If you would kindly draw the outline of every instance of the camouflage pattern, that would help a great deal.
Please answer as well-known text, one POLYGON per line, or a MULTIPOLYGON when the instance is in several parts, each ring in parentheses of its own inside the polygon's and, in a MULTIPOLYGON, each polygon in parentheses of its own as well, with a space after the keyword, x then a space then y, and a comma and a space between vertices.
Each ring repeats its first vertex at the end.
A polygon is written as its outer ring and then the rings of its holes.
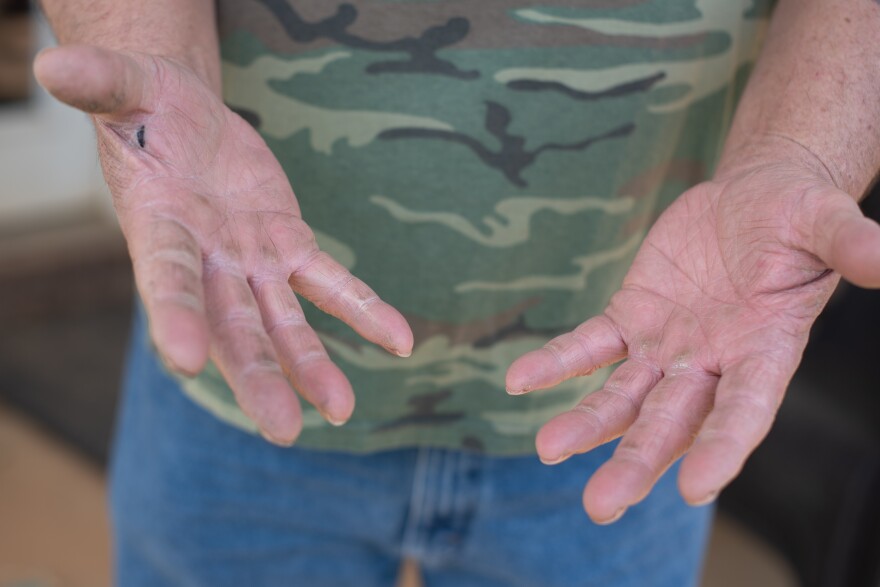
MULTIPOLYGON (((219 0, 226 102, 259 130, 289 175, 306 219, 315 230, 321 245, 408 317, 417 342, 411 359, 396 358, 360 339, 348 327, 305 303, 307 315, 331 354, 353 383, 358 403, 352 420, 342 428, 332 428, 308 405, 300 446, 359 452, 424 444, 515 455, 533 452, 534 435, 542 423, 602 384, 607 372, 519 398, 504 393, 504 372, 514 358, 602 311, 620 283, 648 227, 672 198, 709 174, 769 16, 769 0, 560 0, 550 4, 511 0, 219 0)), ((183 384, 188 395, 230 423, 253 430, 214 367, 183 384)))

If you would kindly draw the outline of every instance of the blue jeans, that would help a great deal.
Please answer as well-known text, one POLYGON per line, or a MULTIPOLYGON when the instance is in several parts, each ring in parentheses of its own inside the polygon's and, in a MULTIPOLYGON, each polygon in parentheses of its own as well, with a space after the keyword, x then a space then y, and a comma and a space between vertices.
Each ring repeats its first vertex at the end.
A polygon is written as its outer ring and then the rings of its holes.
POLYGON ((711 508, 690 508, 677 496, 674 466, 647 499, 610 527, 592 524, 581 508, 581 493, 586 479, 613 451, 609 445, 551 467, 541 464, 536 457, 494 457, 460 451, 414 448, 362 456, 274 446, 220 422, 190 401, 164 372, 146 343, 143 320, 138 318, 133 336, 112 468, 111 489, 117 584, 123 587, 393 586, 402 556, 417 559, 428 587, 517 586, 686 587, 697 583, 711 517, 711 508))

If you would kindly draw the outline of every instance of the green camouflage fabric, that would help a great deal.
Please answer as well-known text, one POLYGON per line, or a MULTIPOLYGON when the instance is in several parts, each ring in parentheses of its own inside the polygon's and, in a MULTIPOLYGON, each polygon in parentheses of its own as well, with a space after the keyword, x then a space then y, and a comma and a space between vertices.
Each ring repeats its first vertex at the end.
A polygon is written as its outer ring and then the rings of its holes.
MULTIPOLYGON (((362 340, 348 327, 304 302, 308 319, 354 387, 357 403, 353 418, 342 428, 331 427, 308 405, 299 446, 357 452, 423 445, 469 449, 497 455, 534 453, 534 434, 544 422, 602 385, 606 372, 517 398, 504 393, 504 371, 515 358, 602 311, 621 281, 650 224, 673 198, 709 174, 769 17, 770 1, 731 0, 459 0, 219 0, 219 18, 226 102, 259 130, 283 166, 320 245, 408 317, 417 341, 412 357, 401 360, 362 340)), ((254 431, 214 366, 183 382, 185 393, 225 421, 254 431)))

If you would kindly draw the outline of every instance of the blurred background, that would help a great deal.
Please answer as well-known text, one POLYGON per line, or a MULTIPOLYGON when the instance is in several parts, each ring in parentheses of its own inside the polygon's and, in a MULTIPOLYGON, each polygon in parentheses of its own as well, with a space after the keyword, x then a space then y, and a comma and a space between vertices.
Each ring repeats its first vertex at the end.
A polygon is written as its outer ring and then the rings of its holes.
MULTIPOLYGON (((52 44, 50 31, 25 0, 0 0, 0 587, 101 587, 110 585, 110 544, 105 506, 105 470, 131 309, 133 286, 125 246, 116 226, 94 150, 94 136, 86 117, 53 101, 34 84, 29 66, 38 48, 52 44)), ((842 285, 814 329, 804 362, 790 389, 772 433, 750 461, 740 478, 722 494, 702 587, 879 587, 880 575, 880 294, 842 285)), ((880 219, 880 194, 864 201, 865 212, 880 219)), ((413 568, 407 566, 401 584, 417 585, 413 568)))

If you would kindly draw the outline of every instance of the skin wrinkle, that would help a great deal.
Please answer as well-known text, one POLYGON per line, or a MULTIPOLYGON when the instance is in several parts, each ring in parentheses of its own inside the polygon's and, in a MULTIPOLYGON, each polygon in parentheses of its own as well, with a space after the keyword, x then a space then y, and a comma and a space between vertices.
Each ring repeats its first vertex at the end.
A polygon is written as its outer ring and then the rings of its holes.
POLYGON ((314 247, 310 249, 306 258, 299 263, 297 268, 292 274, 291 279, 297 279, 306 276, 306 274, 310 272, 310 269, 320 261, 325 253, 318 248, 315 240, 314 243, 314 247))
POLYGON ((308 364, 320 361, 325 361, 329 362, 328 356, 323 349, 315 349, 305 353, 298 353, 295 358, 294 361, 289 363, 289 367, 291 372, 296 370, 308 364))
POLYGON ((160 302, 165 299, 173 299, 175 295, 190 297, 201 300, 203 298, 201 290, 201 282, 197 277, 191 274, 187 275, 182 279, 175 279, 174 275, 166 270, 158 276, 153 275, 154 272, 148 272, 146 278, 140 277, 136 279, 137 284, 148 292, 144 297, 146 304, 151 307, 158 307, 160 302))
POLYGON ((356 279, 352 274, 348 273, 335 283, 326 288, 325 292, 319 293, 314 294, 316 306, 323 308, 333 305, 356 279))
MULTIPOLYGON (((749 393, 731 393, 720 396, 716 402, 716 406, 721 407, 729 406, 734 407, 743 404, 757 411, 762 416, 765 421, 772 421, 782 401, 783 393, 774 394, 770 396, 774 400, 770 403, 762 402, 757 394, 749 393)), ((733 411, 741 411, 737 409, 733 411)))
POLYGON ((202 264, 200 259, 195 259, 190 252, 182 250, 178 247, 168 247, 154 251, 144 256, 140 257, 136 263, 137 266, 151 267, 154 263, 161 262, 178 266, 190 271, 195 277, 200 277, 202 264))
MULTIPOLYGON (((600 409, 614 403, 613 399, 622 399, 624 404, 628 408, 624 414, 619 410, 614 412, 612 421, 620 421, 622 416, 625 428, 637 417, 641 398, 660 380, 660 376, 655 374, 655 368, 630 360, 625 363, 613 373, 600 390, 583 398, 572 410, 577 411, 589 410, 596 413, 601 418, 600 409), (638 371, 631 373, 635 369, 646 372, 652 376, 646 384, 637 385, 638 371), (634 397, 627 392, 634 393, 638 398, 634 397), (621 380, 627 378, 626 384, 621 380)), ((603 419, 602 426, 600 430, 602 437, 599 442, 594 442, 587 444, 580 443, 576 446, 569 445, 563 452, 562 456, 553 458, 553 463, 563 460, 572 454, 584 452, 598 445, 620 436, 622 432, 616 428, 611 428, 609 422, 603 419)))
MULTIPOLYGON (((787 234, 784 242, 793 248, 797 248, 815 260, 817 266, 822 264, 821 259, 812 252, 807 250, 801 245, 808 241, 808 234, 804 233, 802 225, 802 219, 804 215, 804 210, 809 210, 811 207, 816 205, 815 198, 809 198, 809 190, 802 190, 793 199, 792 203, 784 209, 787 216, 787 234)), ((808 212, 806 216, 811 216, 808 212)))
MULTIPOLYGON (((260 168, 254 164, 243 163, 243 169, 235 171, 238 178, 247 177, 246 185, 237 190, 230 187, 226 187, 218 196, 230 201, 235 201, 236 198, 261 193, 265 196, 271 195, 279 187, 268 177, 261 178, 260 168)), ((236 144, 229 148, 233 151, 229 158, 246 160, 245 154, 241 146, 236 144)), ((224 169, 226 177, 223 182, 226 186, 230 186, 227 175, 232 172, 231 169, 224 169)), ((265 208, 251 210, 257 212, 274 211, 265 208)), ((282 212, 287 211, 284 207, 279 207, 275 212, 282 212)), ((267 196, 267 200, 272 199, 267 196)))
POLYGON ((277 330, 282 329, 303 327, 308 325, 304 315, 300 313, 291 312, 288 316, 278 319, 271 323, 266 332, 271 335, 277 330))
MULTIPOLYGON (((157 198, 146 201, 142 203, 143 209, 156 208, 151 215, 151 221, 156 222, 169 223, 179 226, 193 243, 198 243, 198 237, 199 231, 196 224, 191 222, 190 218, 191 214, 177 214, 177 208, 183 207, 191 210, 198 206, 205 206, 204 200, 208 197, 196 192, 190 191, 186 193, 187 198, 195 201, 187 202, 185 206, 180 203, 175 203, 175 208, 170 208, 167 203, 157 198)), ((141 207, 139 206, 133 209, 140 213, 141 207)))
POLYGON ((757 354, 741 356, 741 348, 747 348, 754 345, 748 344, 748 339, 760 338, 757 335, 768 329, 767 326, 759 320, 754 327, 736 337, 726 349, 723 349, 718 359, 718 363, 723 367, 722 371, 731 369, 741 362, 754 358, 760 362, 761 358, 771 352, 767 349, 762 349, 759 351, 752 351, 757 354), (727 353, 730 348, 734 354, 734 358, 730 358, 727 353))
MULTIPOLYGON (((278 264, 283 255, 278 245, 275 241, 271 233, 267 228, 266 224, 265 211, 257 218, 260 226, 260 231, 267 239, 271 245, 272 252, 269 261, 270 266, 274 266, 278 264)), ((264 248, 260 252, 264 262, 269 248, 264 248)))
POLYGON ((554 358, 556 363, 559 368, 559 373, 563 375, 567 372, 567 366, 558 349, 558 343, 555 338, 544 346, 544 350, 554 358))
POLYGON ((587 362, 590 366, 581 374, 585 375, 593 373, 599 368, 599 364, 596 360, 596 356, 590 349, 590 343, 591 341, 589 335, 576 328, 576 329, 572 331, 572 338, 583 352, 582 357, 587 359, 587 362))
POLYGON ((361 300, 357 307, 356 312, 356 317, 368 315, 368 311, 370 307, 380 300, 379 296, 374 294, 365 298, 361 300))
MULTIPOLYGON (((345 291, 355 281, 356 277, 347 271, 343 275, 327 287, 317 286, 326 292, 320 295, 316 294, 315 297, 322 301, 323 305, 330 305, 338 299, 345 291)), ((321 250, 319 253, 321 261, 326 262, 329 256, 321 250)))
MULTIPOLYGON (((830 215, 824 210, 831 204, 826 200, 817 204, 818 209, 813 218, 811 235, 825 235, 825 231, 820 231, 818 226, 820 222, 824 224, 833 224, 835 220, 844 215, 842 211, 837 211, 830 215)), ((827 238, 817 243, 819 249, 827 251, 828 261, 834 265, 837 261, 833 244, 844 223, 840 223, 834 233, 827 235, 827 238)))
MULTIPOLYGON (((198 259, 201 250, 192 230, 182 220, 175 216, 166 214, 163 210, 158 209, 153 212, 148 223, 131 227, 131 230, 139 233, 151 229, 155 229, 160 226, 171 226, 175 227, 180 231, 177 239, 174 244, 179 247, 183 246, 192 247, 189 251, 189 255, 195 260, 198 259)), ((193 270, 200 275, 202 274, 202 269, 193 263, 193 270)), ((149 251, 150 245, 144 243, 143 247, 149 251)), ((134 263, 138 264, 140 260, 135 260, 134 263)))
MULTIPOLYGON (((235 332, 237 339, 237 344, 224 349, 216 348, 212 349, 215 356, 233 373, 233 378, 229 380, 241 386, 243 381, 238 374, 248 365, 254 363, 275 364, 274 368, 281 374, 281 370, 277 363, 277 358, 274 348, 265 333, 255 327, 250 332, 240 329, 235 332), (249 338, 243 338, 247 335, 253 335, 249 338)), ((258 393, 263 390, 252 388, 250 393, 258 393)))
POLYGON ((252 272, 247 278, 247 282, 258 298, 264 287, 269 285, 289 287, 287 280, 280 276, 278 272, 274 270, 267 270, 269 271, 257 272, 252 272))
MULTIPOLYGON (((654 478, 660 475, 653 465, 634 447, 632 448, 621 445, 614 452, 613 461, 620 462, 626 462, 635 465, 643 470, 649 478, 654 478)), ((648 487, 641 495, 646 494, 650 487, 648 487)), ((671 465, 667 465, 664 469, 669 467, 671 465)))
POLYGON ((171 303, 182 306, 187 307, 200 313, 204 311, 205 307, 204 301, 198 296, 194 294, 183 292, 171 292, 169 293, 152 295, 150 299, 153 306, 157 306, 161 304, 171 303))
POLYGON ((574 414, 588 421, 587 425, 594 430, 601 432, 603 436, 608 424, 600 412, 597 411, 593 406, 580 402, 567 413, 574 414))
POLYGON ((834 173, 827 163, 816 153, 806 145, 794 138, 783 133, 774 131, 768 131, 767 136, 773 136, 791 142, 799 147, 814 160, 827 175, 830 182, 838 189, 842 189, 843 182, 838 179, 841 175, 840 171, 834 173))
MULTIPOLYGON (((200 167, 194 167, 190 169, 187 175, 191 177, 202 177, 206 172, 206 170, 216 165, 218 159, 220 154, 221 145, 218 143, 215 148, 207 152, 200 153, 198 159, 202 160, 200 167)), ((175 106, 171 111, 187 122, 190 127, 195 127, 195 131, 201 134, 206 134, 206 126, 198 124, 196 120, 175 106)), ((176 161, 172 158, 163 158, 162 161, 178 178, 184 175, 176 161)), ((185 144, 179 142, 177 146, 177 152, 186 152, 187 148, 185 144)), ((170 136, 177 136, 177 141, 182 141, 185 133, 176 133, 170 132, 170 136)), ((225 129, 222 129, 216 134, 220 136, 224 133, 225 129)), ((178 123, 180 122, 170 120, 169 122, 178 123)), ((191 160, 186 162, 191 164, 191 160)))
POLYGON ((281 368, 278 363, 272 360, 257 360, 249 363, 239 370, 237 379, 242 386, 247 380, 260 375, 276 375, 283 377, 284 375, 281 368))
MULTIPOLYGON (((127 201, 136 199, 129 195, 136 191, 144 185, 147 185, 155 180, 172 179, 165 175, 155 174, 144 174, 125 187, 117 186, 113 186, 115 189, 113 194, 114 204, 118 212, 131 212, 125 216, 136 216, 142 207, 147 208, 162 204, 154 198, 140 201, 136 205, 128 204, 127 201)), ((183 221, 178 218, 177 221, 183 221)))
MULTIPOLYGON (((631 354, 627 356, 627 362, 634 362, 641 368, 650 372, 652 377, 654 380, 650 387, 653 387, 661 379, 665 376, 665 373, 661 366, 647 359, 644 355, 631 354)), ((612 376, 606 384, 606 388, 612 380, 612 376)), ((617 385, 617 381, 615 378, 612 385, 617 385)))
MULTIPOLYGON (((275 189, 268 179, 260 180, 255 184, 236 190, 229 189, 220 194, 219 198, 230 201, 234 201, 238 198, 251 194, 262 192, 266 195, 271 194, 275 189)), ((280 207, 276 209, 269 208, 253 210, 252 211, 261 213, 284 214, 288 215, 294 218, 300 219, 300 215, 288 208, 280 207)))
MULTIPOLYGON (((681 412, 681 404, 668 408, 655 390, 654 394, 649 394, 642 406, 637 420, 632 430, 637 430, 641 435, 637 439, 629 433, 620 444, 621 449, 636 452, 645 452, 646 443, 650 443, 652 436, 645 436, 646 430, 662 431, 662 444, 651 447, 657 452, 650 460, 646 457, 645 462, 655 461, 662 467, 663 463, 671 464, 664 455, 668 454, 667 443, 672 442, 672 460, 684 453, 693 442, 702 422, 711 409, 712 405, 703 405, 700 410, 687 413, 681 412), (679 430, 678 436, 669 426, 679 430), (688 421, 682 421, 680 417, 687 417, 688 421)), ((674 391, 679 392, 684 391, 696 396, 690 405, 701 406, 706 397, 705 386, 709 386, 710 390, 715 389, 713 378, 708 378, 697 388, 691 387, 683 388, 679 385, 677 390, 670 381, 665 381, 666 387, 659 392, 664 395, 674 391)))
POLYGON ((667 326, 674 317, 674 312, 678 309, 695 316, 694 311, 675 300, 657 292, 651 291, 638 286, 630 286, 624 289, 634 292, 637 292, 653 297, 661 299, 668 303, 670 307, 663 324, 667 326))
MULTIPOLYGON (((210 317, 209 324, 212 329, 219 330, 223 329, 238 330, 251 330, 263 332, 261 321, 261 315, 256 307, 250 307, 232 306, 224 309, 225 311, 219 315, 210 317)), ((212 312, 209 314, 214 314, 217 312, 212 312)))
MULTIPOLYGON (((639 411, 640 405, 630 394, 626 393, 626 390, 616 385, 606 385, 603 389, 603 391, 613 397, 624 399, 626 404, 629 406, 629 410, 628 414, 634 419, 638 415, 639 411)), ((659 379, 649 386, 653 387, 659 379)), ((579 403, 578 406, 583 405, 579 403)))
MULTIPOLYGON (((554 358, 559 370, 558 376, 565 378, 571 377, 570 371, 573 365, 569 365, 563 355, 564 347, 572 341, 591 359, 586 361, 586 370, 577 371, 578 376, 587 375, 602 367, 616 362, 626 354, 622 349, 619 356, 601 362, 597 362, 590 350, 589 342, 593 339, 583 331, 589 328, 597 328, 600 323, 594 322, 582 325, 567 335, 553 339, 546 344, 543 349, 550 353, 554 358)), ((533 383, 529 381, 527 386, 519 388, 521 393, 527 391, 533 383)), ((601 325, 607 329, 608 323, 602 320, 601 325)), ((618 341, 623 345, 618 332, 618 341)), ((600 317, 593 319, 598 321, 600 317)))
MULTIPOLYGON (((105 131, 103 133, 99 132, 99 140, 103 143, 102 148, 103 150, 101 160, 104 166, 109 158, 123 168, 123 159, 132 158, 146 162, 156 157, 148 150, 133 147, 137 144, 136 138, 132 138, 132 129, 137 128, 138 124, 124 124, 112 123, 100 118, 96 123, 96 129, 105 131), (109 144, 112 140, 113 145, 109 144)), ((147 116, 138 121, 140 126, 146 126, 151 123, 152 117, 147 116)))
POLYGON ((726 430, 707 428, 703 427, 694 443, 703 443, 720 442, 733 445, 737 448, 739 453, 746 453, 751 451, 752 445, 743 442, 739 435, 733 434, 726 430))
POLYGON ((670 424, 674 427, 679 429, 679 431, 692 440, 696 436, 696 432, 693 427, 690 427, 680 420, 678 416, 668 409, 661 406, 647 406, 643 404, 638 416, 641 421, 644 417, 644 426, 652 425, 656 422, 670 424))
MULTIPOLYGON (((669 255, 655 244, 653 243, 645 243, 658 254, 670 263, 668 264, 676 270, 699 291, 702 291, 700 284, 696 282, 690 274, 682 268, 674 258, 669 255)), ((679 285, 673 281, 674 287, 679 285)), ((670 301, 672 301, 670 298, 664 298, 670 301)))
POLYGON ((205 256, 203 262, 203 278, 205 282, 209 282, 211 278, 220 272, 225 272, 230 276, 236 278, 243 274, 237 262, 219 253, 212 253, 205 256))
POLYGON ((224 232, 216 246, 227 257, 233 260, 241 266, 238 272, 240 275, 244 275, 245 271, 243 266, 248 260, 243 247, 249 246, 250 242, 241 242, 245 239, 236 239, 231 235, 246 235, 247 231, 243 226, 247 227, 248 223, 247 218, 242 219, 243 214, 236 211, 232 211, 223 217, 223 221, 218 229, 218 233, 222 231, 224 232))
POLYGON ((709 372, 701 366, 694 366, 693 355, 693 351, 687 350, 673 356, 667 363, 663 370, 667 377, 671 377, 689 374, 698 374, 709 372))
MULTIPOLYGON (((222 147, 220 141, 208 143, 214 147, 208 154, 201 168, 190 168, 185 171, 181 170, 173 159, 162 158, 162 163, 175 173, 176 177, 202 177, 207 169, 216 164, 222 147)), ((165 94, 173 94, 169 91, 159 93, 157 104, 153 109, 154 112, 163 112, 167 111, 175 114, 198 131, 200 136, 208 135, 209 126, 198 123, 194 116, 190 115, 174 102, 169 106, 164 106, 165 94)), ((220 125, 213 134, 217 136, 223 136, 228 130, 228 125, 225 119, 220 117, 214 110, 208 108, 206 113, 220 125)), ((173 128, 168 130, 166 136, 178 137, 178 140, 182 140, 186 133, 175 133, 173 128)), ((181 93, 180 87, 183 86, 183 81, 179 73, 176 75, 178 87, 176 93, 181 93)), ((178 144, 178 152, 184 152, 188 150, 185 144, 178 144)), ((204 105, 200 104, 193 108, 201 113, 205 112, 204 105)), ((160 77, 166 68, 157 64, 156 68, 160 77)), ((167 114, 163 114, 163 121, 177 122, 177 126, 181 126, 178 122, 169 118, 167 114)), ((166 85, 160 81, 160 88, 166 85)))
MULTIPOLYGON (((292 306, 282 315, 278 315, 273 318, 268 320, 267 334, 271 335, 278 330, 293 330, 298 332, 308 328, 309 326, 304 314, 298 304, 292 306)), ((263 312, 266 313, 267 311, 264 307, 263 312)))

